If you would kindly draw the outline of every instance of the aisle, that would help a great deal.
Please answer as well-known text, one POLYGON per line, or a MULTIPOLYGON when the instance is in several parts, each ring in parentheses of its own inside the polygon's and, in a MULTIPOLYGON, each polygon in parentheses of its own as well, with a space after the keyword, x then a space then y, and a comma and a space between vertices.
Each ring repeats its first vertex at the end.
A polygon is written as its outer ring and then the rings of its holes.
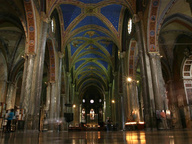
POLYGON ((157 144, 188 144, 192 143, 192 131, 178 130, 176 131, 164 131, 146 132, 142 131, 138 132, 138 131, 133 132, 127 131, 105 132, 104 131, 100 132, 101 131, 75 132, 46 132, 42 133, 32 132, 22 133, 24 132, 6 133, 1 133, 0 136, 0 144, 99 144, 97 143, 104 144, 157 144))

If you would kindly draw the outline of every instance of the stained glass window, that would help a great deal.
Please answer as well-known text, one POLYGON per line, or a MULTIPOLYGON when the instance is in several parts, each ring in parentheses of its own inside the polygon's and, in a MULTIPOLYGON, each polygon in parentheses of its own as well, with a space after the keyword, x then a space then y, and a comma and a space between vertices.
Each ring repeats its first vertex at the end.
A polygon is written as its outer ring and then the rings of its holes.
POLYGON ((132 19, 129 19, 128 24, 128 34, 130 34, 132 30, 132 19))

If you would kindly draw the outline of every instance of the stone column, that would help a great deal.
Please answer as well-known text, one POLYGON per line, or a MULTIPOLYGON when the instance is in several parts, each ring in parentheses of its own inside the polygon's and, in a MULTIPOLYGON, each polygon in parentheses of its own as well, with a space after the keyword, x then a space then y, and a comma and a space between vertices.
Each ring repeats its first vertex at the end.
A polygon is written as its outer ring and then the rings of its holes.
POLYGON ((46 104, 45 109, 47 112, 50 108, 50 93, 51 95, 50 87, 50 83, 47 83, 46 94, 46 104))
POLYGON ((15 107, 16 93, 18 88, 16 83, 14 86, 12 98, 12 103, 11 104, 13 109, 15 107))
POLYGON ((65 102, 69 104, 70 102, 70 96, 69 92, 70 86, 69 88, 70 82, 70 78, 71 74, 68 72, 67 73, 66 87, 66 95, 67 101, 65 102))
MULTIPOLYGON (((155 110, 164 110, 163 99, 164 90, 162 93, 163 86, 161 84, 162 80, 163 76, 162 78, 161 66, 159 60, 160 62, 160 58, 159 54, 155 53, 151 53, 149 54, 150 56, 150 60, 151 70, 153 86, 154 97, 155 105, 155 110)), ((163 121, 163 123, 160 123, 159 128, 167 128, 166 121, 163 121)))
POLYGON ((25 60, 23 73, 22 82, 21 92, 20 101, 20 107, 22 107, 22 104, 24 100, 25 94, 25 90, 26 80, 27 72, 27 68, 28 66, 26 60, 27 60, 27 56, 26 53, 23 57, 25 60))
POLYGON ((0 80, 0 102, 7 102, 5 101, 6 97, 5 93, 7 85, 6 80, 0 80))
POLYGON ((117 103, 118 99, 118 92, 117 77, 117 72, 114 72, 113 75, 113 80, 112 95, 112 100, 113 100, 116 102, 112 104, 112 114, 113 118, 112 116, 112 121, 115 123, 117 123, 117 113, 116 108, 117 110, 117 105, 118 101, 117 103))
POLYGON ((21 105, 22 108, 24 108, 26 114, 26 118, 24 119, 28 119, 27 118, 28 115, 27 115, 29 111, 29 107, 31 95, 31 89, 32 83, 33 71, 34 63, 35 55, 30 54, 26 56, 25 62, 24 73, 26 70, 26 72, 23 76, 24 81, 25 79, 24 84, 25 84, 24 87, 21 88, 24 88, 23 93, 24 94, 20 105, 21 105))
POLYGON ((127 110, 127 114, 126 117, 127 115, 126 120, 126 122, 128 118, 129 120, 131 117, 131 113, 133 109, 133 107, 132 100, 133 100, 132 96, 134 92, 133 91, 132 87, 132 83, 127 83, 129 82, 126 83, 127 89, 127 100, 126 98, 127 104, 127 108, 126 106, 127 110))
MULTIPOLYGON (((47 35, 48 27, 48 22, 49 22, 47 18, 45 20, 44 18, 41 24, 40 41, 37 56, 38 62, 39 60, 37 67, 36 79, 36 83, 34 99, 34 114, 33 129, 35 130, 39 130, 39 121, 40 107, 40 103, 42 88, 43 71, 44 65, 45 50, 46 44, 47 35)), ((33 109, 32 112, 33 114, 33 109)))
POLYGON ((73 126, 77 126, 75 125, 79 123, 78 118, 79 120, 78 110, 79 112, 79 107, 80 105, 79 104, 75 102, 75 106, 77 107, 73 107, 73 115, 74 119, 73 122, 73 126))
POLYGON ((112 101, 111 103, 112 99, 112 83, 110 83, 109 86, 108 99, 108 108, 109 112, 109 116, 112 120, 112 101))
POLYGON ((125 114, 124 105, 124 101, 123 94, 119 97, 122 99, 120 99, 121 113, 121 126, 122 130, 125 130, 125 114))
POLYGON ((65 118, 64 117, 64 113, 66 113, 66 109, 65 105, 66 101, 66 95, 65 94, 61 94, 61 104, 60 102, 61 106, 61 117, 62 121, 61 130, 64 130, 66 127, 65 118))
POLYGON ((79 103, 77 98, 75 99, 74 100, 75 94, 75 84, 71 84, 72 90, 71 88, 72 93, 71 91, 72 103, 73 106, 75 105, 75 107, 73 107, 72 106, 73 118, 73 125, 75 126, 76 123, 78 123, 78 115, 79 103))
POLYGON ((130 88, 132 93, 130 94, 131 96, 130 100, 131 102, 131 107, 133 111, 136 116, 135 122, 136 121, 140 121, 140 114, 139 105, 138 94, 137 87, 137 83, 138 82, 134 81, 130 84, 130 88))
POLYGON ((152 76, 153 86, 154 94, 155 102, 155 106, 156 110, 162 110, 164 109, 163 104, 162 95, 161 97, 159 82, 158 70, 158 66, 159 66, 161 65, 157 65, 157 62, 158 58, 156 57, 160 57, 155 53, 150 53, 150 58, 151 70, 152 76))
POLYGON ((106 109, 105 114, 106 118, 109 117, 110 117, 110 112, 111 114, 110 107, 110 101, 109 92, 106 92, 105 95, 106 109))
POLYGON ((173 128, 179 129, 177 128, 182 128, 180 116, 179 111, 177 104, 177 99, 174 89, 174 82, 173 80, 169 80, 167 84, 168 84, 168 89, 169 101, 170 105, 169 108, 172 114, 172 123, 175 127, 173 128))
POLYGON ((49 113, 50 111, 49 116, 49 130, 53 130, 56 128, 54 127, 56 123, 56 112, 55 114, 56 108, 56 98, 55 94, 56 90, 56 83, 52 83, 54 82, 50 83, 50 109, 49 113))
POLYGON ((82 104, 80 104, 79 107, 79 121, 81 124, 82 120, 82 104))
POLYGON ((150 108, 150 101, 148 89, 147 76, 147 68, 146 70, 147 65, 145 61, 146 60, 145 47, 145 43, 144 34, 142 28, 142 19, 140 22, 140 17, 139 19, 138 15, 134 15, 133 22, 135 23, 137 39, 137 43, 139 51, 140 62, 141 76, 142 91, 144 106, 144 118, 146 129, 152 128, 152 114, 154 113, 151 113, 150 108))
POLYGON ((124 59, 125 53, 123 53, 125 52, 121 53, 120 57, 121 55, 121 57, 120 61, 122 73, 122 79, 123 93, 121 97, 121 103, 122 117, 122 127, 124 131, 125 125, 125 123, 127 115, 127 87, 126 78, 125 71, 124 67, 125 67, 124 63, 124 59))
POLYGON ((75 84, 71 84, 71 104, 76 103, 75 92, 75 84))
POLYGON ((103 120, 105 123, 106 119, 106 115, 107 117, 106 112, 106 94, 104 94, 103 107, 103 120))
POLYGON ((57 116, 59 119, 61 112, 60 114, 61 110, 61 103, 60 105, 61 97, 61 81, 62 67, 62 60, 64 56, 63 53, 60 52, 58 53, 59 57, 59 67, 58 74, 59 72, 58 77, 58 84, 57 82, 58 86, 57 84, 58 89, 57 102, 57 106, 56 113, 57 111, 57 116))
POLYGON ((6 101, 7 107, 6 108, 7 110, 12 109, 14 108, 14 104, 13 106, 12 103, 14 97, 13 97, 15 86, 15 84, 11 82, 9 82, 8 85, 8 89, 6 101))
POLYGON ((25 125, 24 129, 27 130, 33 129, 32 128, 32 122, 33 118, 30 114, 29 116, 29 111, 31 110, 31 106, 29 106, 33 104, 33 101, 31 101, 31 94, 32 88, 33 76, 34 62, 36 55, 30 54, 28 54, 25 59, 25 63, 24 72, 26 71, 23 76, 24 82, 22 85, 24 84, 23 90, 21 91, 23 91, 23 95, 20 101, 20 107, 24 109, 25 111, 25 125))

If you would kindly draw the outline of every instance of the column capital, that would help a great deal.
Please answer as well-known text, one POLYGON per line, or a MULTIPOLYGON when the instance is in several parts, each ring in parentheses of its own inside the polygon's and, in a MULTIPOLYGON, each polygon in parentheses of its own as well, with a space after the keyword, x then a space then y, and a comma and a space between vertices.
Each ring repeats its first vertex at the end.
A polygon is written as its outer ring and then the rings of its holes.
POLYGON ((160 54, 157 52, 149 52, 149 56, 151 59, 156 58, 160 58, 160 54))
POLYGON ((7 84, 15 86, 15 83, 11 81, 6 81, 7 84))
POLYGON ((143 20, 143 12, 141 11, 139 11, 137 15, 139 16, 140 21, 143 20))
POLYGON ((117 76, 118 72, 113 72, 113 75, 114 77, 117 76))
POLYGON ((120 57, 123 58, 125 57, 125 52, 120 52, 120 57))
POLYGON ((109 83, 109 87, 111 88, 112 87, 112 83, 109 83))
POLYGON ((20 57, 22 57, 22 58, 26 60, 27 59, 29 58, 27 57, 33 58, 37 55, 34 53, 26 53, 20 57))
POLYGON ((67 76, 70 77, 71 75, 71 73, 69 72, 67 72, 67 76))
POLYGON ((173 82, 175 80, 171 79, 166 82, 168 84, 173 82))
POLYGON ((134 14, 132 20, 134 24, 140 22, 140 18, 138 14, 134 14))
POLYGON ((50 17, 49 17, 44 13, 46 12, 41 12, 41 18, 43 22, 50 23, 51 20, 50 17))
POLYGON ((73 89, 75 86, 75 84, 72 84, 73 89))
POLYGON ((64 53, 60 51, 58 53, 59 58, 63 59, 62 58, 64 57, 64 53))
POLYGON ((141 49, 139 49, 139 54, 143 54, 143 50, 141 49))
POLYGON ((47 83, 51 84, 55 84, 57 82, 55 81, 50 81, 47 83))

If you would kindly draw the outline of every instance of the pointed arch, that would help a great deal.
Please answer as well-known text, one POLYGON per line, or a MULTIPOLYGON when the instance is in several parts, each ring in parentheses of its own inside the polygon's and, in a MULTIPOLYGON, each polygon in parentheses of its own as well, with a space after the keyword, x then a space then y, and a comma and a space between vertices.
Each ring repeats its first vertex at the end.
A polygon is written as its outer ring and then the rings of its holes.
POLYGON ((36 47, 36 33, 35 18, 35 13, 33 7, 33 1, 31 0, 24 0, 24 5, 26 13, 27 25, 28 36, 26 40, 27 40, 28 47, 27 49, 27 53, 35 53, 36 47))
POLYGON ((50 68, 49 66, 50 74, 50 80, 49 78, 50 82, 55 82, 55 54, 52 40, 48 39, 47 42, 47 47, 49 52, 49 56, 50 68))

